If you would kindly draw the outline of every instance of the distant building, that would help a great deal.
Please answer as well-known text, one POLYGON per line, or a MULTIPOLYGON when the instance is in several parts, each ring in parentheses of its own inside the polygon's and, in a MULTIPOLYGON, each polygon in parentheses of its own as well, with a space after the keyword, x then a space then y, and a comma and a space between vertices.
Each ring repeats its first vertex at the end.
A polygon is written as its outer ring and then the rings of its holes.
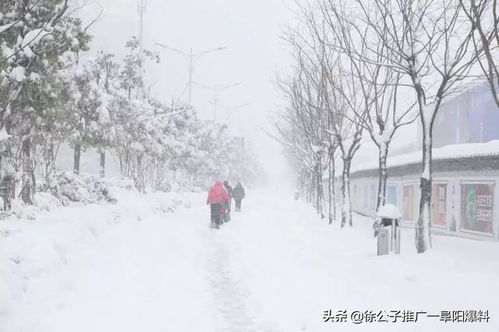
MULTIPOLYGON (((451 145, 435 149, 433 162, 431 208, 431 232, 471 238, 487 239, 499 241, 499 172, 499 141, 492 141, 487 143, 478 143, 451 145)), ((389 176, 387 184, 386 202, 397 206, 402 213, 402 226, 413 228, 419 216, 420 189, 419 180, 422 170, 421 153, 415 152, 406 155, 402 155, 388 159, 388 172, 389 176)), ((358 164, 352 169, 351 178, 352 208, 355 212, 372 217, 376 215, 378 176, 378 170, 376 161, 371 161, 363 164, 358 164)))
MULTIPOLYGON (((499 153, 499 111, 490 93, 489 86, 485 83, 469 85, 465 91, 446 100, 437 114, 433 129, 433 156, 431 212, 432 232, 472 238, 499 240, 499 153)), ((422 172, 421 135, 421 125, 418 119, 418 144, 408 143, 394 151, 388 159, 388 177, 386 199, 388 203, 398 206, 403 215, 402 224, 413 228, 418 219, 420 196, 419 178, 422 172)), ((364 163, 358 163, 353 166, 351 175, 352 205, 353 211, 374 217, 377 203, 378 169, 377 160, 371 160, 364 163)))
MULTIPOLYGON (((458 95, 449 98, 441 107, 435 120, 433 131, 433 145, 435 149, 446 145, 469 143, 482 143, 499 139, 499 111, 491 95, 489 86, 485 81, 483 83, 471 86, 463 92, 458 95)), ((418 142, 422 142, 421 137, 421 130, 418 130, 418 142)))

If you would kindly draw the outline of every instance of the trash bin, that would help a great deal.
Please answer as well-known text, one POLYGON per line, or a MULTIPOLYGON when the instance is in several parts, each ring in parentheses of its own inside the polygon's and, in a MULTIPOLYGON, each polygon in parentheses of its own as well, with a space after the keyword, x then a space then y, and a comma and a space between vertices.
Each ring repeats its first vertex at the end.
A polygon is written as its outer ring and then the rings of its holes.
POLYGON ((377 235, 377 254, 378 256, 382 255, 386 255, 389 254, 389 245, 390 241, 389 230, 385 228, 382 228, 378 230, 377 235))
POLYGON ((377 251, 378 255, 385 255, 391 253, 400 254, 400 235, 399 222, 401 218, 401 214, 398 208, 390 203, 379 208, 376 217, 376 221, 374 225, 375 230, 375 234, 378 238, 377 245, 378 246, 377 251))

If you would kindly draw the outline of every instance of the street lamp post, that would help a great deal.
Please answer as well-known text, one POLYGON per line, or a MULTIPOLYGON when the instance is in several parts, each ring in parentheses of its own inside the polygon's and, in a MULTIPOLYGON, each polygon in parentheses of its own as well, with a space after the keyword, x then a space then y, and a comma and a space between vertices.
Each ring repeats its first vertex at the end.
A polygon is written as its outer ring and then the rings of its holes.
POLYGON ((156 45, 169 50, 177 53, 183 56, 187 60, 188 64, 188 103, 192 105, 192 92, 193 80, 194 66, 196 61, 201 57, 207 54, 227 49, 227 47, 219 47, 195 53, 191 47, 188 53, 161 43, 156 43, 156 45))
MULTIPOLYGON (((147 8, 147 0, 138 0, 137 5, 137 11, 139 15, 139 59, 140 63, 139 74, 141 79, 143 80, 145 75, 144 60, 144 16, 146 12, 147 8)), ((144 94, 138 93, 140 98, 144 98, 144 94)))
POLYGON ((140 59, 142 62, 143 52, 143 43, 144 23, 144 15, 146 12, 147 0, 138 0, 137 6, 137 10, 139 14, 139 51, 140 59))
POLYGON ((218 101, 219 97, 219 93, 234 87, 238 86, 242 83, 240 82, 239 82, 220 87, 218 85, 210 86, 194 82, 192 83, 206 89, 210 90, 214 92, 214 98, 212 104, 213 102, 214 108, 214 121, 218 120, 217 119, 218 101))

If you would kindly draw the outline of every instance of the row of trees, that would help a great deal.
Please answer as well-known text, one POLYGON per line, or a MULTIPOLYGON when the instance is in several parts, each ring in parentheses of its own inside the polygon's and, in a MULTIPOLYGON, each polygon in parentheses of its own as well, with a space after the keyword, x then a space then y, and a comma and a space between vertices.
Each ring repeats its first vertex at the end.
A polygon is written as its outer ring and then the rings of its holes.
POLYGON ((146 61, 159 62, 159 56, 146 50, 140 53, 138 39, 132 38, 126 45, 126 56, 120 59, 102 50, 94 56, 89 56, 91 37, 88 27, 76 16, 66 0, 14 0, 0 3, 0 142, 1 148, 0 155, 3 196, 7 198, 21 197, 25 203, 32 205, 35 189, 53 186, 59 149, 64 144, 69 144, 74 150, 74 172, 79 174, 81 153, 89 149, 96 149, 100 156, 101 175, 105 176, 106 156, 112 153, 119 162, 121 175, 134 179, 137 189, 144 190, 148 187, 161 188, 169 174, 180 172, 199 184, 217 177, 241 178, 254 175, 254 162, 245 152, 234 149, 225 127, 199 119, 192 107, 187 105, 165 104, 150 95, 144 81, 144 65, 146 61))
POLYGON ((277 127, 282 141, 297 164, 300 182, 319 212, 324 216, 322 180, 327 171, 329 196, 328 209, 330 224, 336 215, 334 181, 339 164, 337 160, 341 161, 341 226, 352 225, 352 216, 350 200, 350 171, 353 159, 364 137, 369 137, 378 150, 379 174, 377 209, 386 203, 387 159, 392 139, 401 128, 416 121, 421 122, 423 155, 423 169, 420 179, 421 198, 419 218, 416 227, 416 248, 421 254, 430 248, 432 160, 432 133, 434 121, 443 101, 472 79, 486 76, 497 102, 497 68, 498 26, 496 1, 482 0, 369 0, 313 0, 299 7, 299 24, 289 29, 286 38, 291 48, 294 60, 292 75, 280 79, 280 86, 287 100, 287 106, 277 127))

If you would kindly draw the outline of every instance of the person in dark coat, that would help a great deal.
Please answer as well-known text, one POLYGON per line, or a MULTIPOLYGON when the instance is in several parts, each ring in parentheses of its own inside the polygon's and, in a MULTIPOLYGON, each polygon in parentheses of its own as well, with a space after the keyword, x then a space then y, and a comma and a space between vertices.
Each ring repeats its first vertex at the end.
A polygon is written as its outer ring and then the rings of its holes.
POLYGON ((241 206, 242 200, 245 196, 245 192, 240 182, 238 182, 234 189, 233 188, 232 194, 236 204, 236 211, 240 212, 241 210, 241 206))

